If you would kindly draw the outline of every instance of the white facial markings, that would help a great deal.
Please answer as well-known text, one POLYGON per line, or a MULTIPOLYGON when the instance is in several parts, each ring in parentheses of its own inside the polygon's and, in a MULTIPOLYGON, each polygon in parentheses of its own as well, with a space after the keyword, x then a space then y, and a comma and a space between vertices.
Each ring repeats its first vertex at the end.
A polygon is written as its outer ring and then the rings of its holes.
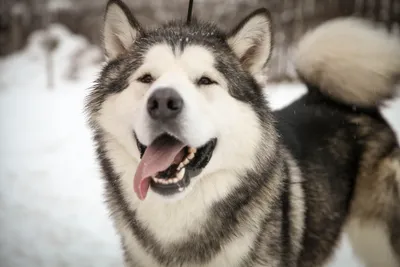
MULTIPOLYGON (((236 170, 246 168, 252 164, 252 159, 261 137, 261 130, 257 116, 250 106, 231 97, 228 92, 225 77, 215 69, 215 59, 213 54, 204 47, 196 46, 188 46, 179 54, 175 54, 170 46, 166 44, 158 44, 151 48, 144 57, 143 65, 131 76, 128 88, 110 97, 104 102, 99 117, 99 122, 107 132, 111 133, 133 158, 139 161, 139 155, 136 143, 133 137, 134 131, 142 144, 149 145, 154 139, 146 106, 148 97, 155 91, 167 87, 172 88, 178 92, 184 101, 184 109, 181 116, 181 124, 184 141, 189 147, 199 147, 205 144, 212 138, 218 138, 217 146, 211 161, 203 172, 205 174, 222 169, 236 170), (198 87, 194 81, 205 74, 216 80, 218 84, 198 87), (155 78, 155 82, 151 85, 138 82, 137 78, 148 72, 155 78)), ((188 163, 183 161, 183 165, 188 163)))
MULTIPOLYGON (((175 54, 169 44, 158 44, 151 48, 145 56, 143 64, 130 78, 130 85, 124 90, 107 98, 102 107, 99 117, 99 122, 107 132, 111 133, 121 145, 135 159, 139 162, 139 155, 136 143, 133 137, 134 131, 142 144, 149 145, 155 138, 147 111, 147 100, 154 91, 167 87, 172 88, 178 92, 184 101, 184 109, 181 116, 181 134, 189 147, 201 147, 213 138, 218 138, 217 146, 211 161, 203 172, 204 174, 223 169, 236 170, 246 168, 251 165, 254 154, 261 137, 261 131, 258 119, 255 113, 248 104, 238 101, 229 95, 227 88, 228 82, 222 74, 215 69, 215 59, 213 54, 204 47, 196 46, 188 46, 180 54, 175 54), (206 86, 197 86, 194 81, 204 75, 208 75, 212 79, 216 80, 218 84, 206 86), (137 78, 146 73, 150 74, 156 79, 151 85, 138 82, 137 78)), ((188 163, 183 161, 183 165, 188 163)))
MULTIPOLYGON (((187 46, 183 52, 180 56, 180 64, 187 74, 191 80, 195 82, 197 78, 198 79, 205 74, 207 75, 214 76, 212 75, 218 76, 218 73, 214 67, 215 63, 215 59, 212 54, 212 53, 207 50, 203 47, 197 46, 187 46)), ((214 79, 216 77, 210 77, 214 79)))
POLYGON ((209 207, 216 201, 227 196, 240 182, 236 174, 253 166, 255 156, 261 137, 261 127, 256 114, 250 106, 230 96, 227 89, 227 82, 223 75, 216 70, 213 54, 205 48, 196 46, 188 47, 180 54, 174 55, 171 47, 165 44, 159 44, 150 49, 145 57, 143 65, 131 76, 130 85, 124 90, 107 98, 102 106, 98 121, 104 130, 108 133, 106 143, 107 155, 112 161, 115 172, 119 174, 122 192, 130 207, 137 211, 138 217, 161 242, 169 243, 186 238, 188 233, 196 231, 207 218, 209 207), (181 121, 182 133, 189 148, 188 155, 183 161, 180 170, 171 182, 175 182, 183 178, 184 166, 192 158, 196 148, 203 145, 213 138, 218 138, 217 145, 210 161, 199 176, 192 178, 189 187, 169 200, 151 190, 144 201, 139 201, 133 191, 133 179, 139 160, 139 153, 133 135, 133 131, 144 145, 150 145, 152 134, 146 108, 147 100, 151 93, 164 87, 170 87, 177 91, 184 100, 184 108, 181 121), (194 81, 204 75, 206 75, 219 83, 208 86, 197 86, 194 81), (150 74, 156 79, 152 85, 139 83, 136 79, 146 73, 150 74))
POLYGON ((169 45, 165 44, 159 44, 150 49, 144 59, 143 66, 139 68, 138 73, 134 76, 139 76, 144 73, 150 73, 157 79, 151 86, 143 98, 139 112, 139 117, 134 126, 135 130, 140 141, 145 145, 149 145, 154 138, 149 127, 149 123, 150 119, 146 110, 146 101, 155 90, 162 90, 162 88, 172 88, 177 91, 184 101, 184 110, 181 114, 183 141, 193 147, 198 147, 205 144, 216 135, 215 128, 208 119, 207 100, 201 89, 194 83, 204 75, 207 75, 223 84, 222 76, 214 67, 215 61, 212 54, 204 48, 197 46, 192 46, 186 47, 182 53, 175 55, 169 45))
POLYGON ((140 100, 143 94, 143 86, 139 87, 132 84, 119 93, 110 96, 104 101, 96 118, 97 122, 101 125, 104 131, 108 134, 109 138, 112 138, 123 147, 130 156, 137 161, 139 161, 139 153, 136 142, 133 137, 133 121, 138 120, 137 112, 140 107, 140 100))
POLYGON ((157 79, 170 70, 176 64, 176 60, 175 56, 172 51, 172 49, 169 45, 165 44, 157 44, 152 47, 146 54, 143 63, 139 68, 132 76, 137 78, 147 73, 151 74, 155 79, 157 79))

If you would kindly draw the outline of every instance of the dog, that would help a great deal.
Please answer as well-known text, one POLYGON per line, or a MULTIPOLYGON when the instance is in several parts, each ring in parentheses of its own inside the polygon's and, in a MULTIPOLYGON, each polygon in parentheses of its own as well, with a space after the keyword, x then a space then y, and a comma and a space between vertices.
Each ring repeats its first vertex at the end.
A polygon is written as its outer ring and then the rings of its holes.
POLYGON ((104 47, 106 63, 86 100, 86 110, 105 184, 105 196, 112 220, 120 236, 126 267, 174 266, 257 267, 263 266, 308 267, 327 266, 344 232, 348 233, 355 252, 369 266, 400 267, 400 149, 394 132, 378 110, 385 102, 395 96, 395 86, 400 74, 400 41, 367 21, 356 18, 340 18, 331 20, 306 33, 297 44, 293 58, 298 76, 308 89, 307 93, 283 109, 271 112, 260 76, 268 65, 273 45, 272 21, 268 10, 261 8, 251 13, 228 32, 215 25, 197 20, 168 22, 157 28, 144 28, 121 0, 111 0, 107 5, 104 21, 104 47))

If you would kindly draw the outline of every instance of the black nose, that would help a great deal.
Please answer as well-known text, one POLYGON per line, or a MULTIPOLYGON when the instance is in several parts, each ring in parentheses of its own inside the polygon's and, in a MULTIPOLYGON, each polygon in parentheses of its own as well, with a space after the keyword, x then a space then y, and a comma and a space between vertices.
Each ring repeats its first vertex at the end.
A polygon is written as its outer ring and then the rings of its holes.
POLYGON ((183 100, 178 93, 174 90, 170 88, 161 88, 163 89, 158 89, 152 94, 148 100, 147 105, 147 109, 150 116, 155 120, 164 120, 173 119, 177 117, 182 110, 183 106, 183 100))

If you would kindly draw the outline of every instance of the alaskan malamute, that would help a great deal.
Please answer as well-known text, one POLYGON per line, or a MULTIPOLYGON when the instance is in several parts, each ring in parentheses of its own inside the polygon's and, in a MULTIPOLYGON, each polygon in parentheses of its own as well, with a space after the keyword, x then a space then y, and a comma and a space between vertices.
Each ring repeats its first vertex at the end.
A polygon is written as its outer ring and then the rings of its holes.
POLYGON ((259 9, 250 14, 228 33, 212 24, 198 21, 186 22, 170 22, 155 29, 144 29, 120 0, 111 0, 107 7, 104 30, 104 46, 107 62, 87 100, 87 110, 106 187, 106 198, 112 218, 120 235, 126 266, 143 267, 161 266, 268 267, 315 267, 327 264, 344 232, 348 232, 355 251, 368 266, 391 267, 400 266, 400 151, 396 136, 379 111, 379 106, 394 95, 394 85, 400 76, 400 40, 367 22, 356 18, 341 18, 327 22, 305 35, 297 47, 294 60, 298 75, 308 88, 308 93, 284 109, 272 113, 259 79, 271 54, 272 38, 270 14, 266 9, 259 9))

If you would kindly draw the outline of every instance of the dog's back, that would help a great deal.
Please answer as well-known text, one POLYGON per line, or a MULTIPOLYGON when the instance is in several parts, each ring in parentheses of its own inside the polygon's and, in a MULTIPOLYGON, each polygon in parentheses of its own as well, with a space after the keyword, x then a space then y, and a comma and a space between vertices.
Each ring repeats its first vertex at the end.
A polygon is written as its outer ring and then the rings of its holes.
POLYGON ((289 106, 275 113, 278 127, 283 141, 297 161, 304 176, 305 201, 307 206, 303 250, 299 262, 304 266, 314 266, 320 257, 328 252, 345 222, 355 251, 365 262, 368 266, 399 266, 400 258, 400 151, 396 136, 379 111, 383 101, 392 98, 395 94, 394 85, 400 74, 400 41, 395 37, 389 35, 382 30, 377 30, 367 22, 354 18, 332 20, 309 33, 300 41, 295 58, 295 64, 300 77, 308 87, 308 93, 289 106))

